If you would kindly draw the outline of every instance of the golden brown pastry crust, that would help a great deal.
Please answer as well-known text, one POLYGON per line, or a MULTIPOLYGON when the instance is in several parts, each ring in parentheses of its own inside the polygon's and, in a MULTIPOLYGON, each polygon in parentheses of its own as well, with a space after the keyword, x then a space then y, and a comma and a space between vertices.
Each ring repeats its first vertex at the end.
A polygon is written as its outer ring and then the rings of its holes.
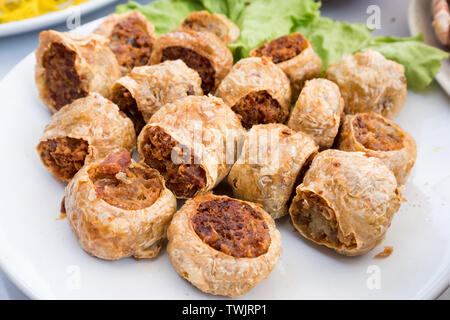
POLYGON ((407 93, 407 85, 403 66, 393 61, 387 59, 378 52, 370 49, 351 55, 343 55, 339 63, 333 63, 328 66, 325 77, 338 85, 345 102, 345 112, 350 114, 368 112, 378 113, 388 118, 392 118, 400 112, 404 105, 407 93))
POLYGON ((323 150, 331 147, 338 132, 339 127, 344 107, 344 102, 337 85, 330 81, 325 79, 313 79, 306 82, 303 88, 292 112, 287 125, 292 129, 298 131, 302 131, 310 135, 323 150))
MULTIPOLYGON (((145 65, 150 63, 151 55, 152 48, 156 40, 156 36, 154 32, 154 27, 143 14, 135 10, 121 14, 111 14, 105 19, 101 25, 94 30, 94 33, 104 36, 110 40, 110 44, 109 45, 113 52, 116 52, 119 56, 127 53, 122 51, 126 48, 116 48, 117 45, 113 43, 112 38, 115 27, 119 24, 127 20, 141 32, 142 32, 149 37, 149 45, 151 45, 150 51, 148 57, 147 56, 148 63, 142 64, 137 61, 137 65, 135 62, 130 66, 125 65, 121 65, 121 71, 123 75, 131 71, 134 66, 138 66, 145 65)), ((141 43, 138 43, 132 47, 136 47, 136 45, 145 45, 141 43)), ((132 34, 130 34, 130 38, 134 39, 132 34)))
MULTIPOLYGON (((160 178, 161 189, 158 198, 150 206, 136 210, 126 210, 110 204, 104 200, 97 194, 96 189, 89 175, 91 169, 99 165, 100 161, 96 161, 83 167, 68 184, 65 191, 65 207, 68 220, 73 231, 82 248, 91 255, 108 260, 116 260, 131 256, 138 258, 153 258, 159 253, 163 240, 166 236, 166 230, 176 210, 176 197, 164 186, 164 179, 154 170, 156 175, 160 178)), ((132 161, 128 168, 145 167, 150 170, 145 164, 138 164, 132 161)))
POLYGON ((209 32, 213 33, 217 36, 224 42, 228 44, 234 42, 238 39, 240 35, 240 31, 238 27, 223 14, 212 14, 207 11, 203 10, 204 11, 196 11, 189 14, 180 24, 180 28, 190 30, 202 32, 209 32))
MULTIPOLYGON (((146 133, 153 127, 157 127, 176 141, 180 145, 193 150, 192 156, 199 161, 198 165, 206 172, 206 185, 196 193, 207 192, 217 185, 228 173, 237 156, 238 149, 241 145, 245 135, 245 131, 242 126, 239 119, 229 107, 219 98, 210 96, 189 96, 165 105, 156 112, 141 132, 138 138, 138 148, 142 161, 146 161, 145 157, 146 133), (225 141, 231 150, 225 150, 225 141)), ((179 148, 175 148, 171 151, 176 153, 182 163, 188 163, 181 154, 183 150, 179 148)), ((177 197, 186 198, 186 197, 177 194, 177 197)))
POLYGON ((318 154, 314 159, 301 185, 297 187, 295 197, 290 207, 291 220, 295 228, 305 237, 319 244, 324 245, 335 250, 341 254, 352 256, 366 254, 382 241, 394 215, 400 207, 401 195, 394 175, 379 159, 367 156, 360 152, 351 152, 329 149, 318 154))
MULTIPOLYGON (((66 137, 78 139, 82 139, 88 143, 88 153, 85 159, 85 163, 104 157, 111 151, 117 148, 122 147, 132 152, 136 146, 136 136, 132 122, 122 114, 120 114, 117 106, 97 93, 91 93, 87 97, 76 100, 71 104, 67 105, 54 114, 51 118, 49 123, 45 128, 37 148, 38 153, 41 154, 42 142, 53 139, 66 137)), ((59 176, 55 169, 44 164, 48 170, 64 181, 70 180, 59 176)))
MULTIPOLYGON (((177 30, 161 36, 156 42, 152 55, 151 64, 156 64, 161 62, 163 58, 163 50, 170 47, 180 47, 192 50, 209 61, 214 71, 214 85, 211 91, 213 93, 222 80, 228 73, 232 67, 233 59, 231 52, 227 47, 218 37, 211 33, 205 32, 197 32, 189 30, 177 30)), ((177 58, 181 58, 189 67, 189 63, 181 57, 177 58)))
POLYGON ((353 115, 346 115, 342 128, 339 134, 337 146, 339 149, 347 151, 358 151, 365 152, 367 155, 378 158, 393 172, 399 185, 405 184, 408 178, 411 169, 414 165, 417 154, 416 148, 416 144, 413 138, 399 126, 392 121, 374 113, 360 113, 353 115), (358 135, 363 134, 370 135, 369 139, 373 139, 369 144, 365 143, 358 135), (381 143, 383 145, 376 146, 381 143))
POLYGON ((251 93, 265 91, 274 99, 278 102, 280 109, 280 122, 284 122, 289 115, 291 100, 291 91, 289 81, 285 74, 276 65, 266 58, 251 57, 243 59, 237 62, 220 84, 215 93, 215 95, 223 99, 226 104, 231 107, 235 106, 240 100, 251 93))
POLYGON ((201 79, 197 72, 187 67, 185 63, 181 60, 172 60, 151 66, 135 67, 128 75, 117 80, 112 87, 112 100, 115 101, 115 97, 118 93, 120 87, 124 87, 130 93, 143 117, 144 121, 148 122, 152 115, 164 105, 175 101, 183 97, 190 95, 204 95, 201 86, 201 79))
POLYGON ((296 132, 281 124, 254 125, 246 136, 241 154, 229 173, 228 180, 233 189, 233 193, 237 198, 262 204, 264 209, 275 219, 282 217, 288 213, 288 203, 295 188, 295 184, 300 182, 302 170, 318 151, 318 147, 311 137, 301 132, 296 132))
POLYGON ((52 44, 60 44, 69 50, 75 52, 75 63, 74 68, 81 81, 80 87, 87 93, 92 92, 97 92, 108 98, 110 95, 110 88, 113 82, 120 77, 120 69, 113 53, 108 47, 108 39, 99 35, 82 36, 71 33, 64 33, 51 30, 41 32, 39 36, 39 46, 36 52, 36 59, 35 76, 37 87, 39 91, 39 97, 52 112, 56 112, 58 108, 55 103, 50 94, 46 81, 45 55, 52 44))
POLYGON ((232 199, 247 204, 260 213, 268 227, 270 236, 270 245, 267 252, 255 258, 238 258, 224 253, 211 247, 202 240, 194 230, 191 218, 197 213, 197 209, 200 204, 208 201, 220 199, 231 199, 225 196, 218 196, 211 194, 205 194, 188 201, 175 215, 168 229, 168 237, 169 241, 167 249, 173 265, 178 274, 190 282, 199 289, 210 294, 236 297, 244 294, 269 275, 278 262, 282 250, 281 243, 281 235, 275 226, 273 219, 262 209, 253 203, 232 199))
MULTIPOLYGON (((300 92, 306 80, 312 79, 318 77, 322 70, 322 62, 319 56, 315 52, 310 42, 300 33, 295 33, 287 36, 297 36, 301 38, 303 48, 301 52, 293 58, 277 63, 277 66, 281 68, 288 77, 291 83, 293 97, 296 98, 300 92)), ((258 51, 260 48, 270 43, 270 41, 261 46, 252 50, 250 53, 250 57, 259 56, 258 51)), ((271 41, 277 41, 277 39, 271 41)))

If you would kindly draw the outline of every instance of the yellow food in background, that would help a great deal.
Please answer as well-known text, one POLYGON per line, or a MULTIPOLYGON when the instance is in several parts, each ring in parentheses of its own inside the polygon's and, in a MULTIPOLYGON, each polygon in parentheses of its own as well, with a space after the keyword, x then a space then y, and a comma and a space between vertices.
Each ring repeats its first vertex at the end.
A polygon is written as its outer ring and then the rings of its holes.
POLYGON ((49 12, 61 10, 73 5, 76 5, 90 0, 0 0, 0 23, 15 21, 26 19, 38 16, 49 12))

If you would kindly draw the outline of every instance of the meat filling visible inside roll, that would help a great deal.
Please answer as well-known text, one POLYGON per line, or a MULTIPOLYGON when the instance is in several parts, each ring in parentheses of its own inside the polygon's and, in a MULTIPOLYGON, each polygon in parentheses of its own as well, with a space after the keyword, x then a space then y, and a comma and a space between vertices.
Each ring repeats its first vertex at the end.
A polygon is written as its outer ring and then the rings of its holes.
POLYGON ((247 129, 251 128, 254 124, 277 123, 282 123, 286 120, 286 116, 283 112, 277 100, 273 99, 271 95, 265 90, 262 90, 249 93, 238 101, 232 108, 232 110, 241 116, 242 125, 247 129))
POLYGON ((146 123, 141 113, 138 108, 137 104, 131 93, 125 87, 121 86, 116 90, 114 90, 112 101, 119 106, 120 110, 126 114, 132 121, 135 129, 137 135, 145 125, 146 123))
POLYGON ((255 258, 267 252, 270 246, 271 240, 268 227, 261 213, 255 210, 248 205, 244 203, 230 199, 218 199, 201 203, 197 209, 197 213, 191 218, 191 222, 196 233, 204 242, 213 248, 231 256, 238 258, 255 258))
POLYGON ((96 194, 109 204, 116 207, 127 210, 137 210, 149 207, 158 199, 163 186, 160 176, 153 170, 141 164, 131 164, 131 157, 129 152, 124 148, 110 154, 99 164, 90 168, 88 175, 95 187, 96 194))
POLYGON ((188 67, 197 71, 202 81, 201 87, 205 95, 209 93, 214 89, 215 83, 215 71, 210 61, 206 58, 194 51, 190 49, 179 46, 174 46, 163 49, 161 62, 168 60, 174 60, 181 59, 188 67))
POLYGON ((365 148, 380 151, 389 151, 402 149, 404 147, 402 134, 390 124, 379 117, 376 117, 369 114, 360 114, 362 115, 357 115, 353 121, 353 125, 355 132, 355 136, 359 143, 361 143, 365 148))
POLYGON ((349 249, 356 247, 356 241, 353 236, 343 237, 338 231, 338 227, 334 211, 327 204, 323 198, 318 195, 311 192, 302 192, 293 204, 294 208, 291 209, 291 214, 296 225, 310 238, 319 243, 327 243, 331 244, 335 247, 345 247, 349 249))
POLYGON ((200 165, 195 164, 193 152, 191 152, 191 163, 185 163, 177 164, 172 159, 172 149, 178 145, 178 142, 158 127, 151 127, 145 134, 145 144, 143 147, 143 156, 146 163, 150 166, 158 170, 165 179, 167 187, 179 197, 186 197, 191 198, 200 190, 206 186, 206 174, 204 169, 200 165))
POLYGON ((302 52, 305 47, 305 41, 304 37, 300 34, 296 33, 297 34, 286 35, 268 42, 257 49, 254 54, 258 57, 270 57, 273 63, 277 64, 291 59, 298 55, 302 52))
POLYGON ((120 66, 124 66, 131 70, 134 66, 143 66, 149 64, 153 46, 153 39, 147 33, 144 26, 137 16, 129 16, 128 18, 116 24, 113 29, 111 35, 111 40, 109 46, 116 56, 116 58, 120 66))
POLYGON ((85 97, 88 93, 81 87, 81 80, 75 69, 75 64, 76 56, 75 52, 69 49, 61 43, 52 43, 50 47, 43 57, 43 65, 45 69, 45 81, 51 98, 54 102, 57 110, 79 98, 85 97))
POLYGON ((84 165, 85 159, 88 153, 88 142, 82 139, 78 139, 67 137, 61 137, 40 142, 38 148, 40 156, 44 164, 58 177, 68 180, 72 178, 79 169, 84 165))

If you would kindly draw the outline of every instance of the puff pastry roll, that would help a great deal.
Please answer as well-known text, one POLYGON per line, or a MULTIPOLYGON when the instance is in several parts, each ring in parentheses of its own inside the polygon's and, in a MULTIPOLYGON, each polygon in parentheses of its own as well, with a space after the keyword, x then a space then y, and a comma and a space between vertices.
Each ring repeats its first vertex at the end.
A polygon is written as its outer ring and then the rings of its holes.
POLYGON ((52 116, 49 123, 45 128, 43 135, 37 147, 37 151, 44 166, 57 178, 64 181, 69 181, 78 170, 86 163, 95 159, 104 157, 111 151, 119 147, 125 148, 131 152, 135 148, 136 142, 136 137, 132 122, 127 117, 120 113, 117 106, 97 93, 91 93, 87 97, 76 100, 71 104, 64 107, 52 116))
POLYGON ((245 131, 241 124, 239 119, 229 107, 219 98, 203 96, 189 96, 166 105, 157 111, 140 133, 138 140, 138 148, 141 159, 150 166, 158 170, 165 179, 168 187, 179 198, 192 198, 198 193, 210 190, 225 178, 234 162, 245 135, 245 131))
POLYGON ((339 135, 337 146, 339 149, 347 151, 359 151, 364 152, 368 155, 378 158, 393 172, 397 179, 399 185, 405 184, 416 159, 417 154, 416 149, 416 144, 413 138, 399 126, 393 122, 375 113, 361 113, 354 115, 347 115, 339 135))
POLYGON ((401 195, 394 175, 379 159, 367 156, 360 152, 351 152, 329 149, 318 154, 313 160, 310 168, 307 172, 302 183, 297 187, 295 196, 289 210, 293 225, 302 235, 316 243, 326 246, 335 250, 340 254, 352 256, 366 254, 382 241, 394 215, 400 207, 401 195))
POLYGON ((177 273, 199 289, 210 294, 234 297, 241 296, 267 277, 277 264, 282 250, 281 243, 281 236, 273 220, 263 209, 252 203, 226 197, 209 194, 199 196, 187 202, 174 216, 168 230, 168 251, 170 259, 177 273))
POLYGON ((138 258, 153 258, 159 253, 163 240, 166 236, 167 228, 176 210, 176 197, 164 186, 164 180, 157 171, 142 163, 135 163, 126 149, 121 148, 113 151, 104 159, 88 164, 80 170, 66 187, 64 204, 69 223, 76 237, 83 249, 91 255, 108 260, 116 260, 131 256, 138 258))
POLYGON ((338 132, 341 118, 343 116, 344 102, 337 85, 329 80, 323 79, 314 79, 306 82, 295 105, 288 122, 289 127, 297 131, 302 131, 310 135, 320 147, 322 149, 326 149, 331 147, 338 132))
POLYGON ((112 51, 108 47, 108 40, 101 35, 80 36, 73 33, 63 33, 51 30, 41 32, 39 36, 39 44, 36 54, 35 78, 40 98, 51 111, 55 112, 77 99, 87 96, 89 92, 97 92, 108 98, 110 94, 110 88, 114 81, 120 77, 120 69, 112 51))
POLYGON ((253 57, 243 59, 236 63, 230 72, 220 84, 216 91, 215 95, 223 99, 225 103, 231 107, 241 118, 242 123, 245 128, 250 128, 253 124, 270 123, 281 123, 285 122, 289 114, 291 99, 291 91, 288 79, 281 69, 279 68, 269 60, 262 58, 253 57))
POLYGON ((121 78, 115 82, 112 88, 112 101, 117 104, 122 111, 129 116, 132 120, 138 133, 155 112, 165 104, 190 95, 204 95, 201 86, 201 80, 197 72, 187 67, 185 63, 181 60, 174 60, 151 66, 136 67, 126 76, 121 78))
POLYGON ((114 53, 121 68, 122 74, 128 73, 136 66, 142 66, 150 64, 151 55, 156 38, 154 32, 154 27, 143 14, 137 11, 132 11, 122 14, 110 14, 98 28, 93 32, 102 35, 109 39, 109 47, 114 53))
POLYGON ((202 79, 202 89, 205 94, 212 93, 221 81, 231 69, 233 61, 232 54, 223 41, 221 41, 215 34, 208 32, 198 32, 190 30, 177 30, 161 36, 157 41, 154 50, 152 54, 151 63, 156 64, 168 60, 175 60, 180 59, 184 61, 187 66, 197 71, 202 79))
POLYGON ((265 57, 269 58, 283 70, 290 79, 294 98, 297 97, 304 84, 305 81, 319 76, 322 70, 322 62, 319 56, 315 53, 311 44, 301 33, 294 33, 292 34, 283 36, 263 44, 259 47, 254 49, 250 52, 250 56, 255 57, 265 57))
POLYGON ((296 185, 300 183, 305 170, 311 162, 313 157, 317 154, 318 146, 311 137, 304 133, 292 130, 282 124, 267 124, 263 125, 256 125, 247 133, 242 150, 238 159, 229 173, 228 180, 233 189, 233 193, 237 198, 262 204, 264 209, 275 219, 288 214, 288 204, 293 194, 296 185))
POLYGON ((407 93, 407 85, 403 66, 393 61, 387 59, 377 51, 370 49, 353 55, 343 55, 339 63, 333 63, 328 66, 325 77, 338 85, 345 102, 345 112, 352 114, 362 112, 369 112, 378 113, 388 118, 392 118, 400 112, 404 105, 407 93))
POLYGON ((186 29, 201 32, 210 32, 214 34, 227 44, 234 42, 238 39, 240 35, 240 31, 238 27, 223 14, 212 14, 205 10, 203 11, 196 11, 191 13, 181 22, 180 27, 182 29, 186 29))

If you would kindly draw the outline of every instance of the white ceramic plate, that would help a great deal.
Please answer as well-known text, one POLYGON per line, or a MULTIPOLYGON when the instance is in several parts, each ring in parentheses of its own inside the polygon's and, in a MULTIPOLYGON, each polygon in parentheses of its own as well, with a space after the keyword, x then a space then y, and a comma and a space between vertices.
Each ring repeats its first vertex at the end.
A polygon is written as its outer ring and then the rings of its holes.
MULTIPOLYGON (((64 193, 63 184, 54 179, 40 163, 35 147, 51 114, 38 98, 34 80, 34 57, 31 53, 9 73, 0 84, 0 96, 2 101, 0 135, 2 144, 0 193, 2 206, 0 217, 0 263, 3 270, 31 298, 86 299, 102 298, 127 299, 206 299, 215 297, 200 292, 176 274, 164 249, 156 259, 137 261, 131 258, 113 262, 92 258, 81 249, 71 231, 66 220, 58 220, 61 199, 64 193)), ((342 257, 328 249, 302 239, 286 218, 276 222, 283 236, 283 252, 280 262, 268 278, 242 297, 248 299, 316 299, 320 298, 353 299, 435 298, 448 287, 450 268, 450 139, 450 99, 434 85, 420 96, 410 91, 405 108, 395 120, 414 136, 418 145, 418 159, 406 188, 405 196, 407 201, 396 215, 384 242, 371 253, 360 257, 342 257), (394 253, 386 259, 373 259, 374 255, 382 250, 384 245, 394 246, 394 253)), ((85 33, 90 32, 98 22, 80 28, 85 33)))
MULTIPOLYGON (((445 51, 450 51, 450 47, 441 45, 435 36, 434 30, 432 26, 432 21, 433 19, 430 6, 431 6, 431 0, 411 0, 409 5, 408 14, 408 23, 411 34, 416 35, 422 33, 424 38, 424 42, 428 44, 439 48, 445 51)), ((450 94, 450 58, 443 61, 443 63, 439 73, 436 75, 436 79, 449 96, 450 94)))
POLYGON ((82 14, 86 14, 97 9, 117 1, 118 0, 90 0, 90 1, 83 3, 79 5, 70 7, 64 10, 49 13, 39 16, 23 20, 10 22, 6 23, 0 24, 0 37, 13 35, 33 30, 42 29, 62 22, 72 15, 74 14, 74 10, 78 10, 82 14))

